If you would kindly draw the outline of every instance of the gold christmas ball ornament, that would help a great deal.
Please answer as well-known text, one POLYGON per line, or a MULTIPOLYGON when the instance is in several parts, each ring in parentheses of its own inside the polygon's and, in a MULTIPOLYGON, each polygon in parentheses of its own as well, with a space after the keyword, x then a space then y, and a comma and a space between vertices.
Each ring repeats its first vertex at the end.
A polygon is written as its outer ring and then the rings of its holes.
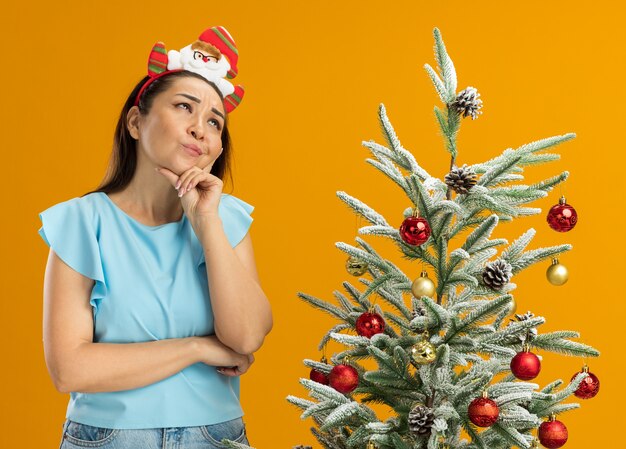
POLYGON ((421 271, 420 277, 416 278, 412 285, 411 289, 413 294, 417 299, 423 296, 432 297, 436 294, 436 288, 434 282, 429 278, 426 271, 421 271))
POLYGON ((377 449, 377 448, 373 442, 372 441, 368 441, 367 445, 367 449, 377 449))
POLYGON ((417 343, 413 346, 411 350, 411 354, 412 360, 416 363, 420 365, 424 365, 429 364, 435 361, 436 357, 436 349, 428 339, 428 333, 424 331, 424 340, 417 343))
POLYGON ((509 310, 509 314, 512 314, 516 312, 517 310, 517 303, 514 296, 511 296, 511 300, 509 310))
POLYGON ((568 269, 563 265, 559 262, 557 258, 552 258, 552 264, 548 268, 546 272, 546 276, 548 280, 552 285, 559 286, 565 284, 568 280, 568 269))
POLYGON ((368 267, 367 263, 351 255, 346 262, 346 268, 349 273, 354 276, 361 276, 367 271, 368 267))

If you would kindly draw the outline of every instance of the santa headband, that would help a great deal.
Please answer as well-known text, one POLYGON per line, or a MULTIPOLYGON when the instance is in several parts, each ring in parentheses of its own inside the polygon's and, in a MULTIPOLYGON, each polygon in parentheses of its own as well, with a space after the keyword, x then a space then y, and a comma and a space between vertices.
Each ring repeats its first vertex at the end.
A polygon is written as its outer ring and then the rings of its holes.
POLYGON ((240 104, 244 94, 243 85, 234 86, 228 80, 236 77, 237 73, 238 50, 232 37, 224 27, 218 26, 205 30, 196 41, 178 51, 174 50, 167 52, 163 42, 157 42, 153 47, 148 60, 148 74, 150 78, 141 88, 135 99, 134 106, 138 105, 140 97, 148 86, 155 80, 167 74, 185 70, 196 73, 215 84, 223 96, 225 109, 228 114, 240 104))

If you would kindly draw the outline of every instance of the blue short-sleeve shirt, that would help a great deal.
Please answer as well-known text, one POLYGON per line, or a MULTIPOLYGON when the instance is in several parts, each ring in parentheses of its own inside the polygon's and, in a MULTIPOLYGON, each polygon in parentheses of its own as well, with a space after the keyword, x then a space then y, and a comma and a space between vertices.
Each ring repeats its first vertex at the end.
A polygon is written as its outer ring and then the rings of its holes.
MULTIPOLYGON (((156 226, 144 225, 123 212, 104 192, 95 192, 57 204, 38 214, 43 224, 38 233, 64 262, 78 272, 95 281, 90 298, 94 319, 94 342, 130 343, 215 334, 203 249, 185 214, 179 221, 156 226)), ((196 426, 213 424, 244 416, 239 401, 239 378, 220 375, 213 366, 197 363, 168 378, 141 388, 115 392, 87 393, 71 392, 66 418, 84 424, 101 427, 134 429, 196 426)), ((242 240, 251 225, 253 206, 229 194, 222 194, 218 210, 228 241, 233 248, 242 240)))

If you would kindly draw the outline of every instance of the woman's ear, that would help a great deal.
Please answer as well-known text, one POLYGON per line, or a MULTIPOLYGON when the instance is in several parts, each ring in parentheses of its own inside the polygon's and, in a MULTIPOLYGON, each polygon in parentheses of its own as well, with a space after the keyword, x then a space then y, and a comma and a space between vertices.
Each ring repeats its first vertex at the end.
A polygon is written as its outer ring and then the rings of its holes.
POLYGON ((127 127, 131 136, 137 141, 139 137, 139 128, 140 114, 138 106, 133 106, 129 111, 126 118, 127 122, 127 127))

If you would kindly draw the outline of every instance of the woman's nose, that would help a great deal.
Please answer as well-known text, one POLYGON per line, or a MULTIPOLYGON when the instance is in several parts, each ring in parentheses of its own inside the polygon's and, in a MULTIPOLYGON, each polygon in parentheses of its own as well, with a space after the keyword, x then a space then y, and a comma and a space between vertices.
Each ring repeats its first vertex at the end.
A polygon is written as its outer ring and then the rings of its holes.
POLYGON ((190 128, 190 132, 194 138, 199 139, 197 140, 202 140, 204 134, 202 130, 202 127, 196 124, 193 124, 190 128))

